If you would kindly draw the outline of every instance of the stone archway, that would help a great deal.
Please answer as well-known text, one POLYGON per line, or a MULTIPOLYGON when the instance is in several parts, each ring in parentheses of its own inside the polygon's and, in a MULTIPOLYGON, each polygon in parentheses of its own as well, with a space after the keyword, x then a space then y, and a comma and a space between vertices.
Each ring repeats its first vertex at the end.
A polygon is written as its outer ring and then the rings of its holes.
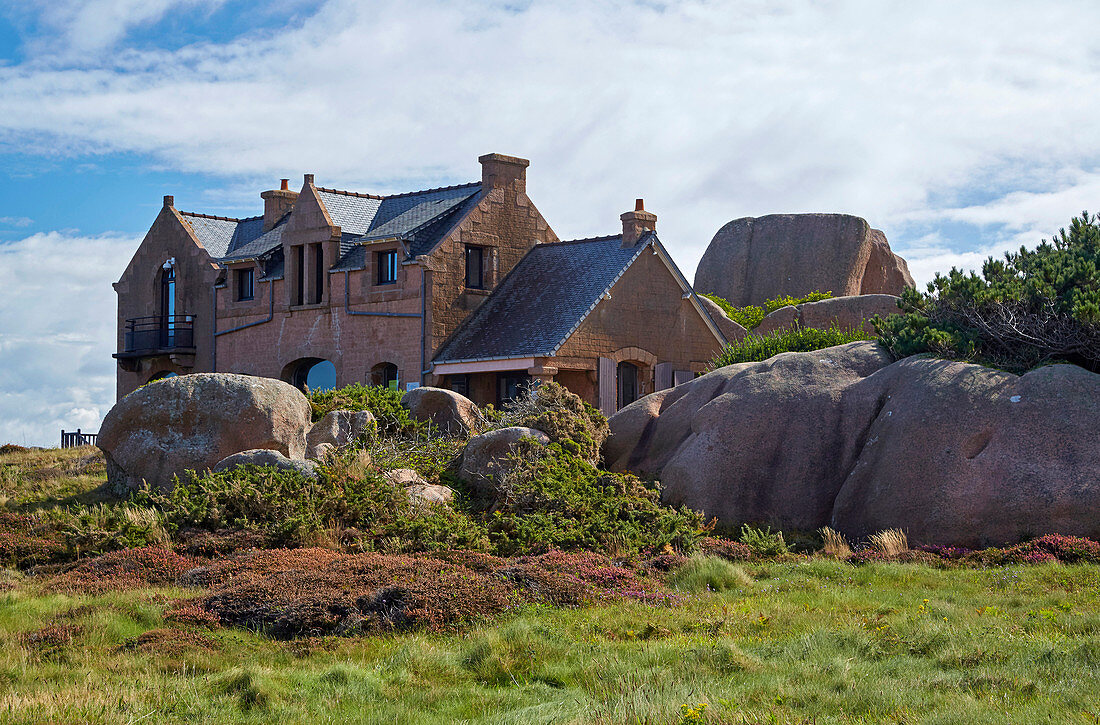
POLYGON ((294 361, 284 366, 281 376, 282 380, 304 391, 330 390, 336 387, 336 370, 332 362, 322 358, 306 357, 294 361))

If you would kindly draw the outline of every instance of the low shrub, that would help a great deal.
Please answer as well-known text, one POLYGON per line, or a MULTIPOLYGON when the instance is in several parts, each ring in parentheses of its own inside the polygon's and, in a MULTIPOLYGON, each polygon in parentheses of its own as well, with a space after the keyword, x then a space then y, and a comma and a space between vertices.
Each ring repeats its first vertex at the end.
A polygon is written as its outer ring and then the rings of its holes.
POLYGON ((341 554, 321 549, 257 551, 230 557, 191 572, 185 582, 213 589, 200 603, 224 623, 260 630, 281 638, 408 629, 449 630, 525 604, 539 602, 570 605, 627 599, 674 604, 680 600, 664 590, 658 582, 596 554, 556 552, 510 560, 480 557, 469 566, 450 559, 446 553, 426 555, 341 554))
POLYGON ((739 363, 762 361, 784 352, 807 352, 863 340, 874 339, 874 335, 868 334, 861 328, 842 327, 835 324, 826 329, 803 328, 776 331, 766 336, 749 335, 739 341, 727 344, 711 362, 708 369, 712 370, 739 363))
POLYGON ((968 562, 994 566, 1016 564, 1043 563, 1059 561, 1063 563, 1100 563, 1100 543, 1086 538, 1068 536, 1057 534, 1048 534, 1029 541, 1003 548, 989 548, 966 553, 963 558, 968 562))
POLYGON ((754 527, 747 524, 743 524, 740 531, 740 537, 741 543, 748 547, 756 557, 764 558, 787 554, 789 550, 781 531, 772 532, 770 526, 763 528, 754 527))
POLYGON ((497 427, 521 426, 540 430, 547 434, 551 441, 559 444, 566 453, 580 457, 594 465, 599 462, 600 449, 609 434, 609 428, 606 417, 597 409, 584 401, 577 395, 555 382, 548 382, 528 390, 505 404, 504 410, 496 418, 497 427))
POLYGON ((47 588, 56 591, 95 593, 148 586, 175 584, 184 573, 196 565, 195 559, 177 554, 169 549, 157 547, 144 547, 116 551, 87 559, 59 574, 47 579, 47 588))
POLYGON ((342 388, 319 391, 310 391, 308 395, 314 421, 318 420, 328 413, 335 410, 368 411, 374 415, 378 423, 380 433, 391 434, 416 430, 420 425, 408 415, 408 411, 401 404, 402 392, 381 386, 369 386, 357 383, 342 388))
POLYGON ((752 305, 741 307, 735 307, 725 299, 713 294, 707 294, 703 295, 721 307, 728 317, 739 324, 747 330, 751 330, 757 327, 767 315, 783 307, 790 306, 832 298, 832 293, 816 291, 797 298, 790 295, 786 295, 765 301, 763 307, 752 305))
POLYGON ((15 453, 22 453, 28 451, 28 448, 15 444, 8 443, 6 444, 0 445, 0 455, 5 455, 15 453))
POLYGON ((701 553, 708 556, 720 557, 732 562, 746 562, 754 560, 757 556, 756 552, 748 545, 744 543, 724 538, 711 536, 701 538, 698 543, 698 548, 701 553))
POLYGON ((71 558, 69 546, 63 534, 54 522, 44 521, 42 517, 24 513, 0 512, 0 566, 22 568, 65 561, 71 558))
POLYGON ((659 489, 648 486, 631 474, 602 472, 580 457, 568 453, 558 443, 542 446, 530 441, 520 449, 512 469, 500 484, 503 494, 491 510, 482 513, 495 550, 504 555, 534 553, 551 549, 577 549, 625 554, 662 550, 667 547, 684 552, 691 552, 703 528, 703 516, 686 508, 676 509, 661 505, 659 489))

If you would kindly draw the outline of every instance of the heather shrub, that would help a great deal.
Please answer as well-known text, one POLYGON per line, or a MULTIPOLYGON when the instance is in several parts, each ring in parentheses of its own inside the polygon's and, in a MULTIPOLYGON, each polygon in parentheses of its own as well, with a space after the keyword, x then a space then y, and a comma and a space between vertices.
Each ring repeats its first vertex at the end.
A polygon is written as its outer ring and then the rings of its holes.
POLYGON ((1100 227, 1096 216, 1085 213, 1071 221, 1068 231, 1064 228, 1048 242, 1044 239, 1032 252, 1023 247, 1017 253, 1007 253, 1002 261, 990 257, 983 266, 981 276, 954 268, 946 275, 938 275, 928 285, 926 293, 906 289, 901 298, 902 314, 874 320, 881 343, 897 358, 927 352, 942 358, 979 363, 1018 373, 1049 363, 1070 362, 1100 372, 1100 227))
POLYGON ((698 543, 698 549, 703 555, 722 558, 732 562, 747 562, 757 558, 756 552, 748 545, 738 541, 733 541, 725 538, 708 536, 700 539, 698 543))
POLYGON ((721 307, 728 317, 739 324, 747 330, 751 330, 758 326, 767 315, 783 307, 790 306, 832 298, 832 292, 814 291, 802 297, 796 298, 790 295, 786 295, 768 300, 761 306, 752 305, 741 307, 735 307, 725 299, 713 294, 707 294, 703 295, 721 307))
POLYGON ((369 386, 357 383, 342 388, 319 391, 310 391, 308 395, 314 422, 320 419, 326 414, 335 410, 359 411, 364 410, 371 412, 376 418, 380 433, 391 434, 416 430, 420 425, 410 417, 407 410, 401 404, 402 392, 381 386, 369 386))
POLYGON ((841 327, 835 324, 826 329, 808 328, 796 328, 788 330, 778 330, 766 336, 749 335, 739 341, 726 345, 709 365, 710 370, 738 363, 762 361, 784 352, 807 352, 863 340, 874 339, 874 336, 867 333, 860 328, 841 327))
POLYGON ((495 419, 499 427, 520 426, 531 428, 545 432, 552 442, 560 444, 566 453, 580 457, 594 465, 599 462, 600 448, 610 432, 606 417, 598 410, 556 382, 548 382, 525 391, 515 399, 506 403, 504 409, 495 419))
POLYGON ((634 475, 602 472, 580 457, 567 453, 558 442, 543 447, 531 441, 520 449, 511 472, 500 483, 502 495, 491 510, 482 514, 497 553, 508 555, 556 549, 580 549, 627 554, 670 548, 690 552, 703 527, 702 515, 684 508, 675 509, 661 505, 659 489, 648 486, 634 475))

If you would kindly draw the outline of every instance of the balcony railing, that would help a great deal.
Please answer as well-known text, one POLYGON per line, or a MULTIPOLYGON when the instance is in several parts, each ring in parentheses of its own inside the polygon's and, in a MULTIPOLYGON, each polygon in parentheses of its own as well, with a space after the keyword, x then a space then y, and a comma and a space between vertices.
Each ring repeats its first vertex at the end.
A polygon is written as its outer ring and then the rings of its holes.
POLYGON ((194 315, 174 315, 172 316, 152 316, 127 319, 124 340, 124 350, 119 352, 128 356, 184 350, 194 350, 194 315))

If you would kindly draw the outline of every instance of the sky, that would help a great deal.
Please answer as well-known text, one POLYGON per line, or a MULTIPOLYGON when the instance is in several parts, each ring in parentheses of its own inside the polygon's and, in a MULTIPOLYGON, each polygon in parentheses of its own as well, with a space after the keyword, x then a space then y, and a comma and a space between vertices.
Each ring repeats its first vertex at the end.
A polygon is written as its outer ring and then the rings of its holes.
POLYGON ((986 257, 1049 237, 1083 210, 1100 207, 1100 36, 1100 4, 1093 2, 700 1, 685 2, 536 0, 440 2, 165 0, 31 0, 0 4, 0 442, 55 446, 61 428, 95 430, 114 399, 115 294, 112 288, 160 208, 162 195, 174 194, 178 209, 233 216, 261 214, 260 191, 313 172, 319 185, 381 194, 478 180, 478 155, 497 152, 529 158, 528 193, 562 239, 613 233, 639 196, 658 217, 658 234, 689 278, 714 232, 731 219, 783 212, 855 213, 883 231, 921 284, 954 266, 976 268, 986 257))

